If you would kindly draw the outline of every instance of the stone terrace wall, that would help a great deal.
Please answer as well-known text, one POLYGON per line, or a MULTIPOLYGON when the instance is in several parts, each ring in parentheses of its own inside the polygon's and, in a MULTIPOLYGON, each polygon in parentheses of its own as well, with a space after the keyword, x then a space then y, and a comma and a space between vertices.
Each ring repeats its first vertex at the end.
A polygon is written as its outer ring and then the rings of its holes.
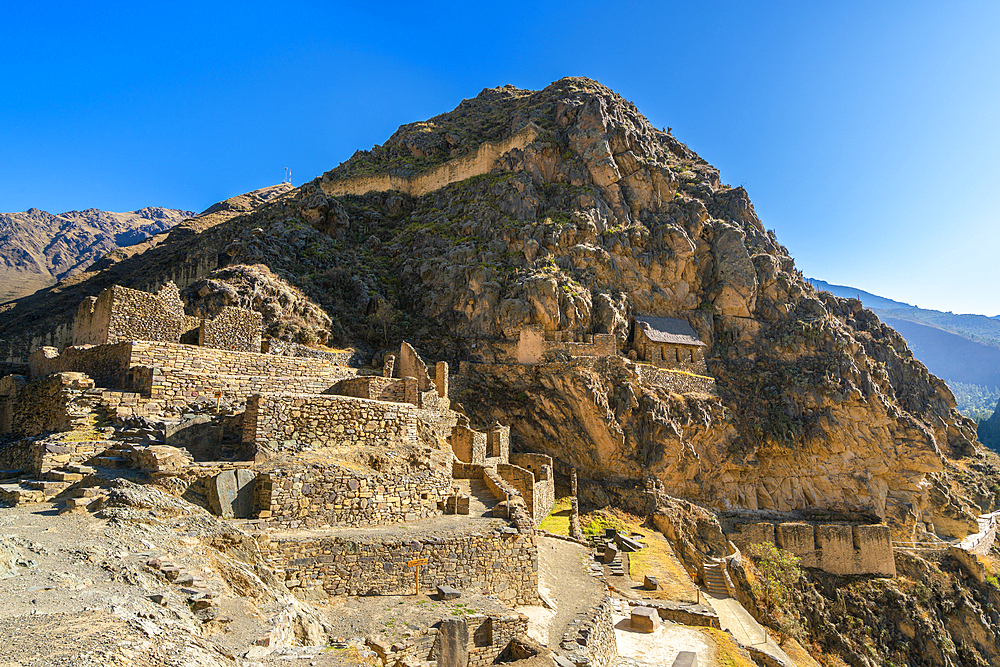
POLYGON ((641 363, 636 365, 637 373, 642 381, 649 384, 654 384, 676 393, 686 393, 690 392, 705 393, 715 393, 715 378, 691 374, 687 372, 661 368, 641 363))
POLYGON ((439 506, 451 492, 452 481, 450 463, 439 457, 438 465, 403 476, 366 474, 335 465, 312 464, 290 469, 287 465, 268 471, 259 472, 255 487, 255 513, 257 526, 284 529, 308 529, 343 525, 370 526, 412 521, 441 514, 439 506))
POLYGON ((226 306, 212 320, 202 320, 199 331, 199 346, 233 351, 254 352, 261 352, 261 345, 263 318, 262 314, 256 311, 226 306))
POLYGON ((534 141, 542 131, 535 124, 528 124, 506 139, 498 142, 483 142, 475 152, 448 161, 436 167, 411 177, 383 174, 334 180, 325 175, 318 180, 319 186, 327 196, 339 196, 348 194, 361 195, 370 192, 381 192, 394 190, 415 196, 421 196, 451 184, 490 172, 500 156, 514 149, 522 149, 534 141))
POLYGON ((609 667, 618 656, 616 639, 613 625, 612 606, 610 597, 605 597, 600 603, 590 610, 581 623, 569 626, 572 628, 563 636, 560 646, 566 657, 579 667, 609 667))
POLYGON ((728 536, 741 550, 753 543, 770 542, 798 556, 803 567, 817 568, 837 575, 868 574, 891 577, 896 575, 889 527, 885 525, 814 525, 802 523, 784 523, 776 524, 764 522, 752 524, 738 524, 734 527, 739 531, 728 536))
POLYGON ((534 535, 498 527, 490 530, 480 528, 478 532, 455 531, 422 538, 415 535, 399 536, 349 531, 342 535, 298 538, 264 533, 258 539, 266 560, 289 588, 323 589, 328 595, 412 594, 414 585, 414 574, 407 561, 427 557, 429 565, 421 566, 420 585, 422 591, 429 592, 443 584, 496 596, 503 604, 538 604, 537 548, 534 535))
POLYGON ((352 365, 357 366, 365 365, 369 359, 360 352, 353 350, 346 350, 340 351, 315 348, 278 339, 269 339, 262 342, 261 351, 271 355, 322 359, 335 365, 346 366, 352 365))
POLYGON ((246 450, 299 451, 309 448, 367 445, 377 447, 390 447, 396 444, 417 445, 419 410, 407 404, 382 402, 343 396, 303 394, 262 394, 253 396, 248 400, 244 418, 243 443, 246 450))
POLYGON ((131 341, 105 345, 66 348, 60 355, 55 348, 41 348, 32 353, 29 360, 32 377, 41 377, 56 372, 83 372, 91 376, 97 385, 111 389, 138 391, 151 398, 174 402, 188 402, 200 397, 212 397, 220 389, 227 400, 242 403, 251 395, 272 389, 277 381, 291 392, 320 393, 345 377, 353 376, 357 371, 318 359, 283 357, 247 352, 238 352, 171 343, 148 341, 131 341))
POLYGON ((214 397, 214 391, 221 390, 227 399, 242 403, 252 395, 273 390, 279 382, 281 388, 292 393, 321 393, 341 379, 355 375, 354 370, 321 360, 295 357, 282 357, 257 353, 224 350, 177 344, 137 341, 132 343, 130 366, 151 368, 147 383, 133 388, 155 398, 187 402, 202 396, 214 397))

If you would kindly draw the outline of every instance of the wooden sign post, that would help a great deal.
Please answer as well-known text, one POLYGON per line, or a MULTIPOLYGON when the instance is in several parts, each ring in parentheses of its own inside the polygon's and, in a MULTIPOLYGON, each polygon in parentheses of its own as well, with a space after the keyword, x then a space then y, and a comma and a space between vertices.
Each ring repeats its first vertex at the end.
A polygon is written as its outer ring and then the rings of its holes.
POLYGON ((419 577, 420 565, 428 565, 428 558, 424 557, 425 558, 419 558, 408 561, 408 566, 415 568, 415 595, 419 595, 419 577))
POLYGON ((216 412, 219 413, 220 411, 222 392, 221 390, 217 390, 216 392, 215 390, 215 396, 217 400, 217 407, 216 412))

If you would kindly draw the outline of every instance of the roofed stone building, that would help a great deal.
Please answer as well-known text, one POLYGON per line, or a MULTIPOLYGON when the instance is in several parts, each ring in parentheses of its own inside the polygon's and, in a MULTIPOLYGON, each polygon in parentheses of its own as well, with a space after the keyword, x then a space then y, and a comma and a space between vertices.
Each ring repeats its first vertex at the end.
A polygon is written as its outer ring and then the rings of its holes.
POLYGON ((706 371, 704 352, 705 345, 688 322, 682 319, 661 317, 641 316, 636 315, 634 319, 632 346, 636 353, 637 359, 658 367, 675 369, 703 375, 706 371))

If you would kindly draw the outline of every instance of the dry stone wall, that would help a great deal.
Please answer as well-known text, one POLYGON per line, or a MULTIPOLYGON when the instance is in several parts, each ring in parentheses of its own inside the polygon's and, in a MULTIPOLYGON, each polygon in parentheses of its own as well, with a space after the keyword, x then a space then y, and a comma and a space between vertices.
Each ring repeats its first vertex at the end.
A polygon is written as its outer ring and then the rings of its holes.
POLYGON ((734 533, 728 536, 739 548, 743 549, 754 543, 770 542, 798 556, 803 567, 816 568, 838 575, 869 574, 892 577, 896 574, 890 530, 887 525, 853 525, 790 523, 773 524, 766 522, 748 524, 736 524, 734 533))
POLYGON ((536 526, 550 513, 555 503, 555 496, 553 466, 552 458, 544 454, 532 453, 510 453, 510 464, 527 470, 532 474, 531 501, 529 508, 536 526))
POLYGON ((131 343, 123 342, 114 344, 91 346, 78 346, 68 347, 61 353, 54 347, 43 347, 36 350, 29 356, 29 365, 31 378, 38 379, 54 373, 65 372, 76 372, 85 373, 92 378, 97 386, 112 388, 124 388, 131 357, 131 343))
POLYGON ((542 131, 535 124, 528 124, 506 139, 498 142, 483 142, 476 152, 450 160, 423 173, 410 177, 382 174, 334 180, 325 175, 319 179, 319 186, 327 196, 360 195, 370 192, 381 192, 394 190, 418 197, 450 184, 491 172, 500 156, 512 150, 524 148, 535 140, 542 131))
POLYGON ((613 625, 612 606, 610 597, 605 597, 600 603, 590 610, 581 623, 572 625, 561 641, 560 647, 567 658, 579 667, 609 667, 618 656, 616 639, 613 625))
POLYGON ((671 370, 640 363, 636 365, 637 372, 641 380, 645 383, 657 385, 675 393, 714 393, 716 384, 714 378, 701 375, 697 375, 684 371, 671 370))
POLYGON ((243 403, 253 394, 269 391, 278 386, 290 392, 320 393, 342 379, 354 375, 354 370, 321 360, 295 357, 280 357, 250 352, 240 352, 176 344, 136 341, 131 344, 130 366, 149 368, 147 384, 135 386, 136 390, 146 393, 150 397, 179 402, 189 402, 200 397, 214 397, 215 391, 221 391, 227 400, 243 403))
POLYGON ((225 350, 249 352, 261 352, 261 334, 263 323, 263 317, 260 312, 228 306, 224 307, 212 320, 202 320, 199 329, 199 345, 205 347, 225 350))
POLYGON ((346 525, 371 526, 413 521, 441 514, 440 506, 451 492, 452 481, 450 467, 443 460, 437 466, 414 471, 406 476, 365 474, 338 465, 317 463, 295 467, 284 465, 258 474, 255 490, 255 523, 259 528, 286 529, 307 529, 346 525))
POLYGON ((390 447, 394 444, 418 445, 418 410, 407 404, 382 402, 343 396, 302 394, 260 394, 249 398, 244 419, 243 441, 245 449, 277 451, 298 451, 313 448, 366 445, 376 447, 390 447))
POLYGON ((322 589, 329 595, 410 594, 414 589, 414 573, 407 561, 426 557, 428 564, 420 567, 420 591, 431 592, 441 584, 494 596, 507 605, 538 604, 537 550, 534 533, 523 534, 517 529, 494 524, 494 528, 486 529, 478 522, 474 528, 437 533, 427 536, 389 534, 383 537, 369 532, 349 531, 324 537, 301 537, 263 533, 258 539, 267 561, 289 588, 322 589))
POLYGON ((359 376, 342 380, 324 393, 360 398, 393 402, 404 402, 406 398, 405 380, 395 378, 379 376, 359 376))

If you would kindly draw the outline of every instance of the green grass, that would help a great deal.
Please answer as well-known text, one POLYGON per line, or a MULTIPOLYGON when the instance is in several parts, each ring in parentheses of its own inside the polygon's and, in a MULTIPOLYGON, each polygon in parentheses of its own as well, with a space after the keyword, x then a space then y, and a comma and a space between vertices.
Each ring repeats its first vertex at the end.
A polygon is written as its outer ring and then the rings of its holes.
POLYGON ((555 534, 569 536, 569 529, 571 506, 571 497, 567 496, 557 500, 554 505, 551 512, 539 525, 539 529, 555 534))

